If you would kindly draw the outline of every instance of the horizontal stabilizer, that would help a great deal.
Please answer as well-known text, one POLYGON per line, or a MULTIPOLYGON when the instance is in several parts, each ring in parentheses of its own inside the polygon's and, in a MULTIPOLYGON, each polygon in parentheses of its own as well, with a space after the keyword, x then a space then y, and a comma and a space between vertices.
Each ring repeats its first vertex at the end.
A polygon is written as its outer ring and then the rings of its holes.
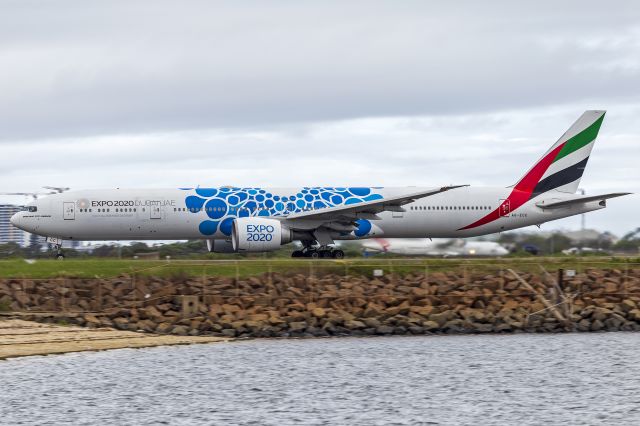
POLYGON ((632 193, 612 193, 610 194, 606 194, 594 196, 583 197, 579 197, 566 200, 560 200, 554 199, 548 200, 543 200, 535 204, 539 207, 543 209, 552 209, 568 207, 574 205, 584 204, 588 202, 604 200, 608 199, 628 195, 632 193))

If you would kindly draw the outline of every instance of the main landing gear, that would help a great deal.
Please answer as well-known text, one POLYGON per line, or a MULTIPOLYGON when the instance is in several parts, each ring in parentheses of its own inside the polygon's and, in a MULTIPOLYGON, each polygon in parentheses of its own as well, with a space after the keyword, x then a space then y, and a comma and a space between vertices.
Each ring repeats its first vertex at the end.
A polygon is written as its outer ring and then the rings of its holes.
POLYGON ((305 244, 305 247, 301 250, 297 250, 292 253, 292 257, 295 258, 304 257, 316 259, 321 258, 325 258, 344 259, 344 253, 342 250, 338 249, 328 246, 323 246, 315 247, 310 244, 305 244))

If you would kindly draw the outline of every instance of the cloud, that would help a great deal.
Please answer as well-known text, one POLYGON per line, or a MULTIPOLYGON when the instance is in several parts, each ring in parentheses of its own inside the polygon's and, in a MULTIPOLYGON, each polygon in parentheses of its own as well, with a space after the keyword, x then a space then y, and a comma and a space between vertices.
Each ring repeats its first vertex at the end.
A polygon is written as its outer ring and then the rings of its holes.
POLYGON ((639 71, 637 67, 640 13, 633 2, 622 2, 604 12, 599 2, 536 3, 536 7, 497 1, 491 8, 477 2, 435 5, 422 2, 331 2, 313 3, 255 2, 240 6, 230 2, 192 2, 190 8, 176 2, 111 2, 99 5, 70 1, 46 6, 16 1, 0 15, 0 94, 0 139, 9 140, 62 136, 181 130, 198 128, 264 126, 279 123, 324 121, 368 117, 472 113, 588 101, 602 97, 632 99, 640 95, 639 71))

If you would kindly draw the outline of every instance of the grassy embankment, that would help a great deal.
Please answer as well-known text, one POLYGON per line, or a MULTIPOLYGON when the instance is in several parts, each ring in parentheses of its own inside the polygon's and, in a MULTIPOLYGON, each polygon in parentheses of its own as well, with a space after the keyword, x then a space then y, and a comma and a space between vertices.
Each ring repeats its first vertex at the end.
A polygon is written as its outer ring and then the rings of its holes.
POLYGON ((27 262, 21 259, 0 260, 0 278, 30 278, 34 279, 64 277, 92 278, 97 277, 105 278, 123 275, 149 275, 165 277, 210 276, 235 276, 242 277, 260 274, 267 272, 296 272, 321 275, 331 273, 343 275, 350 274, 363 274, 370 275, 374 269, 381 269, 386 273, 421 273, 465 269, 469 274, 480 273, 495 273, 505 268, 514 268, 521 271, 540 271, 541 266, 550 272, 560 268, 573 269, 579 272, 587 268, 609 268, 624 269, 640 267, 640 258, 584 257, 552 257, 540 258, 528 257, 526 258, 480 259, 438 259, 382 258, 334 260, 284 259, 204 261, 198 260, 183 260, 161 261, 104 259, 66 260, 62 261, 50 260, 38 260, 34 262, 27 262))

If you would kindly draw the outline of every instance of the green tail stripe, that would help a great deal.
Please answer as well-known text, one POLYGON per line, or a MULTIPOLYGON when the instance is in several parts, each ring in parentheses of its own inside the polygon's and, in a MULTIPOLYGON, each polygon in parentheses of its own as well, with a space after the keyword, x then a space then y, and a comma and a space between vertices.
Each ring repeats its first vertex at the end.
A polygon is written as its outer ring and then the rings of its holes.
POLYGON ((557 156, 554 161, 555 162, 594 141, 598 133, 604 118, 604 114, 587 128, 565 142, 564 146, 557 156))

